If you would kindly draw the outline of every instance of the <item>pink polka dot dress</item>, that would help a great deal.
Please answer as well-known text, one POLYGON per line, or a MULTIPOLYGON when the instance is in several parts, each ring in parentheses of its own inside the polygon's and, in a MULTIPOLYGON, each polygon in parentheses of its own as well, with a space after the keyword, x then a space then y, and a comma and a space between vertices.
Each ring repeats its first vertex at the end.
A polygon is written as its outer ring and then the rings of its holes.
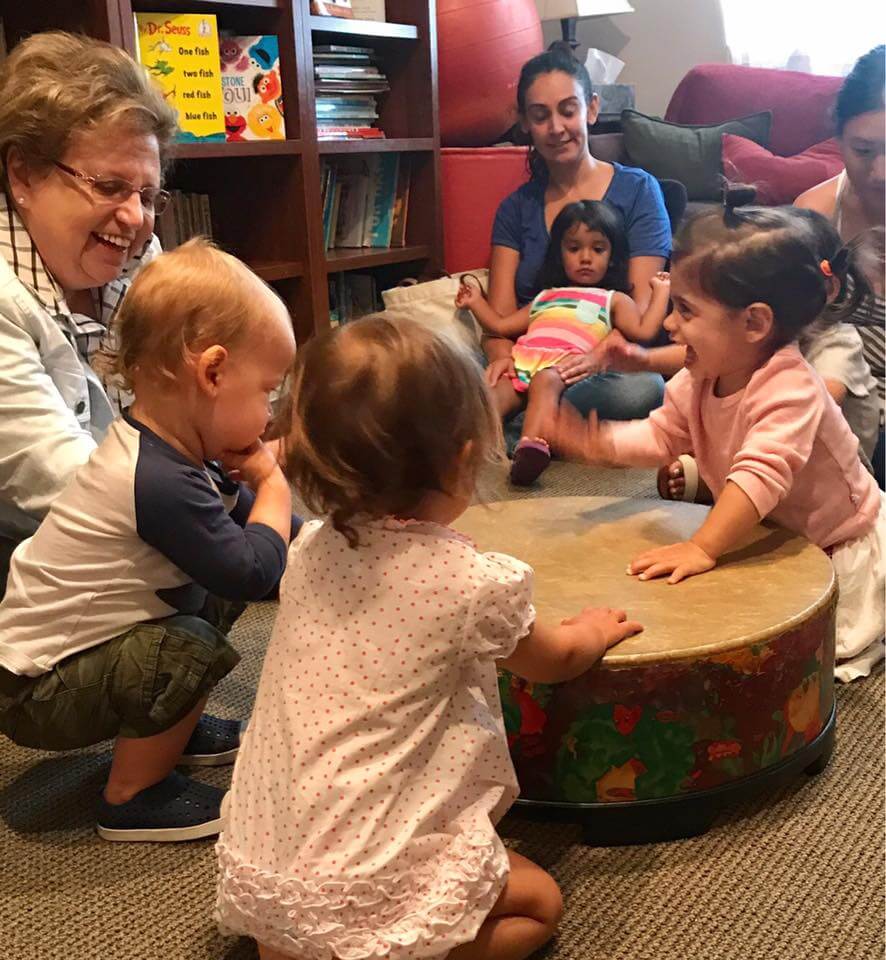
POLYGON ((505 885, 508 859, 494 826, 518 794, 517 784, 506 743, 494 661, 509 655, 534 622, 530 567, 506 555, 478 553, 467 539, 441 525, 389 519, 357 525, 361 545, 352 550, 328 520, 307 522, 291 549, 280 595, 281 607, 265 659, 254 711, 238 757, 226 803, 227 822, 216 847, 219 861, 217 919, 223 931, 248 936, 298 960, 345 960, 442 958, 455 946, 472 940, 505 885))

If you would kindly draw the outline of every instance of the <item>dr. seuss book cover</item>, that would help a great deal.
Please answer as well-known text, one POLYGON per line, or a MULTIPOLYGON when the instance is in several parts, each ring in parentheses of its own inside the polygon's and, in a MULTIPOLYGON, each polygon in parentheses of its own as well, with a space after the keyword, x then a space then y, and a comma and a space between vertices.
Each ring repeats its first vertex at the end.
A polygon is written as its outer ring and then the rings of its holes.
POLYGON ((163 92, 164 97, 177 111, 180 131, 178 139, 185 142, 212 142, 225 140, 224 119, 217 24, 215 14, 135 13, 138 58, 163 92))
POLYGON ((280 140, 285 139, 285 133, 278 39, 272 35, 259 36, 224 36, 220 42, 220 55, 225 116, 225 131, 227 141, 280 140))

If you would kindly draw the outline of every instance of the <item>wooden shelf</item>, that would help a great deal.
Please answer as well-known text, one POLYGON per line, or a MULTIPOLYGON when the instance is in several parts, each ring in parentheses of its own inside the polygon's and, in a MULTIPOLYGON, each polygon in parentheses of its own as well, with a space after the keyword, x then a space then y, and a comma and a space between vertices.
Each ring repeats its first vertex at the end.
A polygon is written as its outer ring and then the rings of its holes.
POLYGON ((301 140, 262 141, 185 143, 175 144, 172 156, 176 159, 195 159, 218 158, 297 155, 302 153, 303 145, 301 140))
POLYGON ((319 33, 342 34, 374 38, 407 39, 414 40, 418 38, 418 30, 415 25, 390 22, 372 21, 332 17, 310 16, 310 25, 312 33, 319 33))
POLYGON ((133 12, 216 15, 220 30, 238 36, 275 35, 279 40, 280 74, 288 140, 274 141, 179 143, 171 148, 170 185, 181 192, 209 197, 213 232, 220 246, 242 259, 263 281, 273 283, 291 314, 299 344, 328 326, 330 297, 351 270, 374 272, 378 284, 392 284, 407 276, 438 275, 443 261, 439 148, 436 0, 385 0, 387 22, 309 15, 310 0, 0 0, 0 15, 10 47, 37 31, 59 28, 95 37, 134 54, 136 47, 133 12), (409 159, 409 192, 405 247, 324 249, 323 190, 325 164, 361 167, 363 162, 402 154, 409 159), (316 90, 311 44, 360 45, 376 50, 391 88, 378 101, 378 126, 391 137, 377 140, 317 141, 315 108, 316 90))
POLYGON ((436 148, 434 138, 381 138, 377 139, 319 141, 318 146, 319 154, 352 154, 386 152, 411 152, 432 151, 436 148))
POLYGON ((413 245, 403 247, 371 248, 340 248, 326 251, 326 265, 329 273, 374 267, 389 264, 429 259, 432 249, 427 245, 413 245))
MULTIPOLYGON (((201 12, 213 7, 221 9, 226 8, 243 8, 280 9, 281 5, 280 0, 189 0, 184 6, 190 9, 192 7, 196 8, 196 12, 201 12)), ((168 10, 177 13, 182 12, 182 3, 178 0, 132 0, 132 9, 142 12, 164 12, 168 10)))
POLYGON ((139 12, 163 12, 180 13, 184 11, 195 13, 214 13, 230 10, 238 12, 242 10, 279 10, 281 6, 280 0, 189 0, 183 5, 181 0, 132 0, 132 8, 139 12))
POLYGON ((304 264, 300 261, 263 261, 253 262, 249 261, 248 264, 251 270, 262 279, 267 282, 296 278, 302 276, 304 272, 304 264))

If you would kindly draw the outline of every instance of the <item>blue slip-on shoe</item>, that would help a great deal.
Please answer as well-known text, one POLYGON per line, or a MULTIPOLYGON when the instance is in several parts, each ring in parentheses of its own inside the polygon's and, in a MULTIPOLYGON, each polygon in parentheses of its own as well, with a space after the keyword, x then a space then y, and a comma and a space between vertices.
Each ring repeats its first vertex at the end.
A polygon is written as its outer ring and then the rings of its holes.
POLYGON ((244 725, 241 720, 228 720, 215 717, 204 713, 198 721, 179 761, 180 765, 197 766, 218 766, 234 763, 241 741, 244 725))
POLYGON ((121 804, 109 804, 104 797, 100 798, 96 829, 99 836, 108 841, 171 842, 198 839, 215 836, 220 832, 223 822, 220 810, 225 791, 210 785, 198 782, 174 771, 163 780, 141 791, 129 801, 121 804))

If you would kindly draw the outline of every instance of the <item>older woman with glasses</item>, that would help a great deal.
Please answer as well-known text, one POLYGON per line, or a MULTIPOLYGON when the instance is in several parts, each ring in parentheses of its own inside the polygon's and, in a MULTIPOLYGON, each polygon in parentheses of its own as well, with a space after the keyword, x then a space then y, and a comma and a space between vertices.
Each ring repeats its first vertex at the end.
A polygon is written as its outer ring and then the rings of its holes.
POLYGON ((86 461, 116 414, 121 398, 107 389, 90 364, 98 352, 113 350, 113 320, 136 270, 160 249, 152 230, 170 195, 162 188, 162 172, 176 129, 175 114, 141 69, 124 51, 88 38, 53 32, 34 35, 13 49, 0 72, 0 428, 0 597, 5 585, 9 555, 18 541, 31 534, 74 470, 86 461))

